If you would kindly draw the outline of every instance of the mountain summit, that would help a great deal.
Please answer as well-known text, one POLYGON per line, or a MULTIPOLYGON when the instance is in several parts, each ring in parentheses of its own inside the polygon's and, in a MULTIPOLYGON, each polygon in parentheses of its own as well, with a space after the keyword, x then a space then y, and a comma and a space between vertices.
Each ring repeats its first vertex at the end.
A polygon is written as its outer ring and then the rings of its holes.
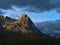
POLYGON ((29 27, 33 26, 33 22, 31 20, 26 14, 22 14, 22 15, 18 21, 18 22, 28 28, 29 27))
POLYGON ((26 14, 21 14, 23 15, 19 18, 21 19, 18 19, 17 23, 21 25, 23 28, 24 29, 28 32, 32 32, 39 33, 39 31, 35 26, 32 21, 26 14))
POLYGON ((14 22, 10 23, 10 22, 6 24, 3 25, 3 26, 6 30, 16 32, 21 31, 23 33, 40 33, 40 32, 35 26, 32 21, 26 14, 22 14, 22 15, 19 19, 14 22))

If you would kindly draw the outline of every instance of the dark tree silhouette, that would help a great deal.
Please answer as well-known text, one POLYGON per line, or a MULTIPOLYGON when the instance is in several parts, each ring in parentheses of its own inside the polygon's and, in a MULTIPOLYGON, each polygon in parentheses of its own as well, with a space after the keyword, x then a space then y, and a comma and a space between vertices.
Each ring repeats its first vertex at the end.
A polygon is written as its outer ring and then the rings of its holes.
POLYGON ((5 31, 3 27, 0 25, 0 40, 3 40, 5 38, 4 31, 5 31))

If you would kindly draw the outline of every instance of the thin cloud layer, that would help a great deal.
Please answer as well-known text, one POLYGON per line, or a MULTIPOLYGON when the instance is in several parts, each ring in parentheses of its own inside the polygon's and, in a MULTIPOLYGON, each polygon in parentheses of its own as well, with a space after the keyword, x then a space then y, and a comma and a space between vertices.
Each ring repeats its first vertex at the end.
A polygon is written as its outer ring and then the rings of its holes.
POLYGON ((0 10, 0 14, 3 14, 2 10, 1 12, 0 10))
POLYGON ((59 8, 60 10, 60 6, 59 3, 60 5, 60 0, 52 0, 54 1, 50 0, 0 0, 0 8, 5 9, 11 9, 12 4, 13 5, 17 6, 21 8, 22 7, 30 7, 25 9, 27 11, 34 12, 47 11, 54 9, 58 9, 59 8))

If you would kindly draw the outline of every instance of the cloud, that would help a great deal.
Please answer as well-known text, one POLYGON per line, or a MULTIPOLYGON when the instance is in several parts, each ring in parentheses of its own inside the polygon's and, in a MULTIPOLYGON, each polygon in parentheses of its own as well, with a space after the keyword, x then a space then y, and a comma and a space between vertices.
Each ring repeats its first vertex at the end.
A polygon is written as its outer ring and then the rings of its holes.
POLYGON ((30 7, 25 9, 27 11, 35 12, 46 11, 53 10, 51 9, 56 9, 60 7, 59 2, 60 4, 60 0, 53 0, 55 1, 49 0, 0 0, 0 8, 5 9, 11 9, 11 5, 13 5, 17 6, 21 8, 22 7, 30 7))
POLYGON ((40 24, 37 25, 39 29, 45 29, 46 28, 51 31, 58 30, 60 30, 60 20, 56 20, 54 21, 47 21, 43 22, 39 25, 40 24))
POLYGON ((0 14, 4 13, 0 11, 0 14))

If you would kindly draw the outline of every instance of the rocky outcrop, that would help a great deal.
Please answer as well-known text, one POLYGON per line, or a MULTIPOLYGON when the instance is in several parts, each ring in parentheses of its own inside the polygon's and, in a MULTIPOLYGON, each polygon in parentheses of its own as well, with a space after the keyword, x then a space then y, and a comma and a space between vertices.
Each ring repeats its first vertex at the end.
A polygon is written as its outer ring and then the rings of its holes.
POLYGON ((17 21, 16 19, 13 19, 7 16, 5 17, 1 15, 0 16, 0 24, 2 24, 2 25, 7 23, 11 23, 17 21))
POLYGON ((16 21, 12 23, 10 23, 6 25, 4 25, 4 27, 6 30, 13 31, 17 32, 20 31, 23 33, 40 33, 40 32, 35 26, 32 21, 26 14, 22 14, 22 16, 16 21))

